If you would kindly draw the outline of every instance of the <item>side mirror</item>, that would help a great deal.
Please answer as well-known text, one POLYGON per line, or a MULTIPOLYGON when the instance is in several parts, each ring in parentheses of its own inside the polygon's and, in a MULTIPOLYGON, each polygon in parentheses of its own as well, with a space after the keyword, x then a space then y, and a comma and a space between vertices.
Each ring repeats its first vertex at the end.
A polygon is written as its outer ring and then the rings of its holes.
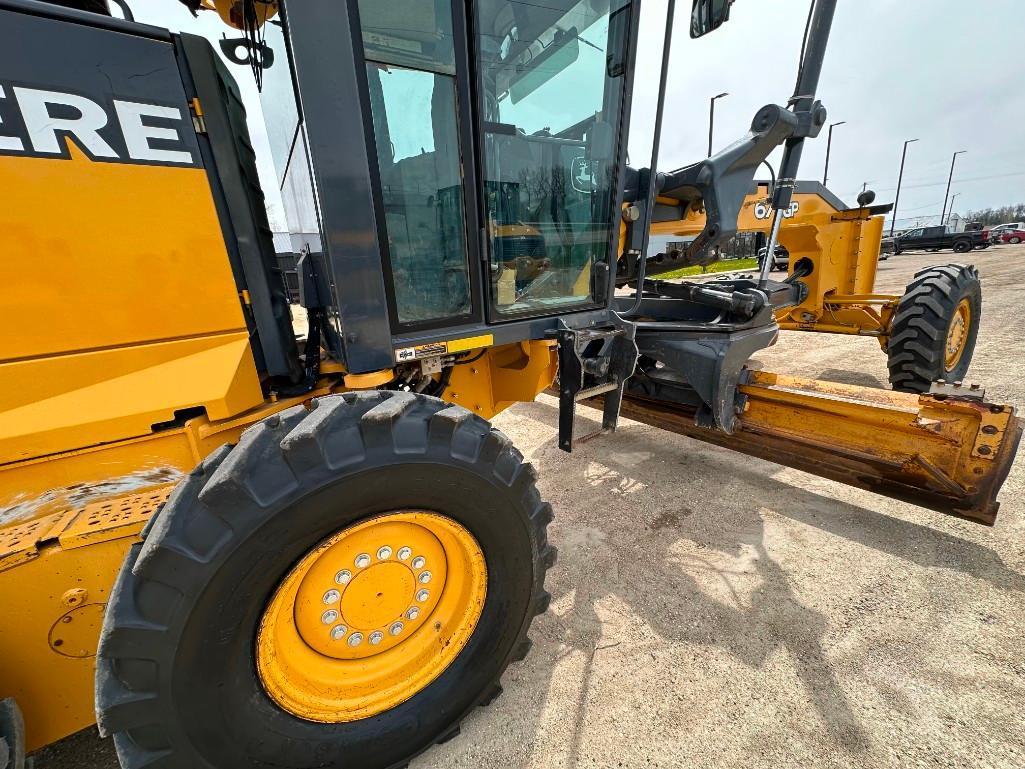
POLYGON ((692 11, 691 30, 690 34, 692 38, 698 38, 716 29, 729 19, 729 13, 733 0, 693 0, 692 11))

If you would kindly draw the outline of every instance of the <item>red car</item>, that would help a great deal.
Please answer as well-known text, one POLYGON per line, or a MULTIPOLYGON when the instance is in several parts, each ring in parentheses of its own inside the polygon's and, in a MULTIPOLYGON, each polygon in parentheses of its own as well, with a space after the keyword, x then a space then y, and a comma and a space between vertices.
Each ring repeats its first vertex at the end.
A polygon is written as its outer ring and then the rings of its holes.
POLYGON ((1008 230, 1000 234, 1000 241, 1003 243, 1017 244, 1025 242, 1025 230, 1008 230))

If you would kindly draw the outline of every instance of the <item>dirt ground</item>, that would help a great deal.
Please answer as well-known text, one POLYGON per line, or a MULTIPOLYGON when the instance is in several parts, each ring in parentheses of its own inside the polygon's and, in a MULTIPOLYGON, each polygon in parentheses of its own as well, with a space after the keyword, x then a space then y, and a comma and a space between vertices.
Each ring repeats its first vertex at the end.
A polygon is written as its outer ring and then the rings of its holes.
MULTIPOLYGON (((678 767, 1008 767, 1025 767, 1025 734, 1019 721, 1025 706, 1025 461, 1017 461, 1002 492, 1003 507, 995 529, 987 529, 633 423, 568 455, 556 448, 557 402, 546 397, 517 407, 495 420, 538 467, 542 491, 558 514, 549 532, 561 555, 547 582, 554 597, 551 611, 534 622, 532 654, 505 674, 505 695, 464 722, 461 736, 415 760, 411 769, 678 767)), ((1025 246, 1007 246, 967 255, 983 275, 984 305, 980 338, 969 380, 984 383, 991 400, 1025 406, 1022 266, 1025 246)), ((776 348, 757 357, 767 369, 859 384, 886 385, 885 357, 874 340, 785 332, 776 348)), ((90 730, 37 756, 37 769, 115 769, 113 751, 90 730)), ((955 259, 953 254, 905 254, 881 263, 877 290, 898 293, 918 268, 955 259)))

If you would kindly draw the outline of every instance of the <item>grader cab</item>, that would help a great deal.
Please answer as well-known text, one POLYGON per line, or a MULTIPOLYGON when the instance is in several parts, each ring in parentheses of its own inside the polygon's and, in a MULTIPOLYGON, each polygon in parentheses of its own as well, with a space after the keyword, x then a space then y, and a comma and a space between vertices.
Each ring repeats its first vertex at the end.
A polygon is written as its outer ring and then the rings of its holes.
MULTIPOLYGON (((0 754, 19 767, 24 754, 97 722, 126 767, 396 767, 456 733, 467 712, 498 697, 503 670, 528 654, 530 621, 549 606, 543 581, 557 554, 546 533, 554 512, 535 489, 536 472, 488 418, 553 386, 560 400, 560 446, 573 449, 576 405, 601 405, 604 432, 612 433, 621 413, 971 520, 994 523, 998 492, 1021 435, 1015 412, 965 387, 918 396, 802 381, 745 367, 752 353, 773 343, 779 328, 766 284, 684 285, 679 297, 646 291, 643 255, 660 196, 671 193, 706 212, 695 259, 737 228, 737 214, 760 160, 782 143, 791 180, 805 139, 816 136, 826 114, 814 96, 835 2, 813 2, 797 100, 761 109, 739 145, 695 165, 656 192, 657 137, 648 170, 626 166, 626 140, 638 43, 639 0, 549 0, 542 4, 384 0, 188 0, 192 11, 216 10, 234 32, 221 49, 256 75, 299 271, 306 332, 296 335, 276 262, 241 95, 234 78, 207 40, 109 16, 103 2, 0 0, 0 179, 11 194, 0 215, 3 248, 0 359, 0 754), (635 249, 627 225, 643 234, 635 249)), ((704 35, 727 20, 730 2, 694 0, 690 34, 704 35)), ((655 125, 661 128, 673 19, 671 1, 655 125)), ((790 204, 784 190, 771 201, 776 216, 790 204)))

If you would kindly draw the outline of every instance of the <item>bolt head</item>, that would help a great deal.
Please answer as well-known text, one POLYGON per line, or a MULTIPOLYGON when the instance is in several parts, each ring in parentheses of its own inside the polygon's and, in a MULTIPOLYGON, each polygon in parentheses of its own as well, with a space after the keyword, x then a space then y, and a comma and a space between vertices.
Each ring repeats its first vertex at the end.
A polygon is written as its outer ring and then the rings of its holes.
POLYGON ((335 579, 336 583, 343 585, 347 584, 351 580, 352 576, 351 572, 348 570, 341 570, 335 575, 335 579))
POLYGON ((377 558, 380 560, 385 560, 391 557, 393 551, 391 547, 387 546, 383 546, 377 550, 377 558))
POLYGON ((426 584, 431 581, 432 575, 430 571, 422 571, 419 576, 418 579, 421 584, 426 584))
POLYGON ((414 606, 408 609, 405 615, 408 620, 412 621, 416 619, 420 614, 420 609, 414 606))
POLYGON ((349 638, 347 642, 350 647, 357 647, 362 643, 363 639, 363 635, 358 632, 354 632, 349 638))
POLYGON ((383 639, 383 634, 379 631, 374 631, 369 636, 368 640, 371 645, 376 645, 380 644, 383 639))
POLYGON ((420 603, 427 601, 429 597, 429 591, 425 589, 421 589, 416 593, 416 597, 417 601, 422 602, 420 603))
POLYGON ((362 553, 356 557, 354 563, 357 568, 365 568, 369 566, 371 562, 371 556, 366 553, 362 553))
POLYGON ((425 566, 426 562, 424 556, 418 556, 412 560, 412 567, 417 570, 421 569, 425 566))
POLYGON ((326 591, 323 597, 323 603, 328 605, 333 604, 339 601, 341 596, 340 591, 333 589, 326 591))
POLYGON ((400 621, 396 621, 391 625, 389 629, 389 633, 393 636, 398 636, 402 632, 404 628, 404 624, 400 621))
POLYGON ((339 613, 335 610, 331 609, 326 611, 322 615, 322 623, 326 625, 332 625, 337 621, 339 617, 339 613))
POLYGON ((408 560, 412 554, 412 550, 408 546, 404 546, 399 549, 397 554, 399 559, 404 560, 408 560))
POLYGON ((330 632, 332 639, 337 640, 341 640, 346 635, 347 631, 347 627, 343 625, 337 625, 332 628, 330 632))

